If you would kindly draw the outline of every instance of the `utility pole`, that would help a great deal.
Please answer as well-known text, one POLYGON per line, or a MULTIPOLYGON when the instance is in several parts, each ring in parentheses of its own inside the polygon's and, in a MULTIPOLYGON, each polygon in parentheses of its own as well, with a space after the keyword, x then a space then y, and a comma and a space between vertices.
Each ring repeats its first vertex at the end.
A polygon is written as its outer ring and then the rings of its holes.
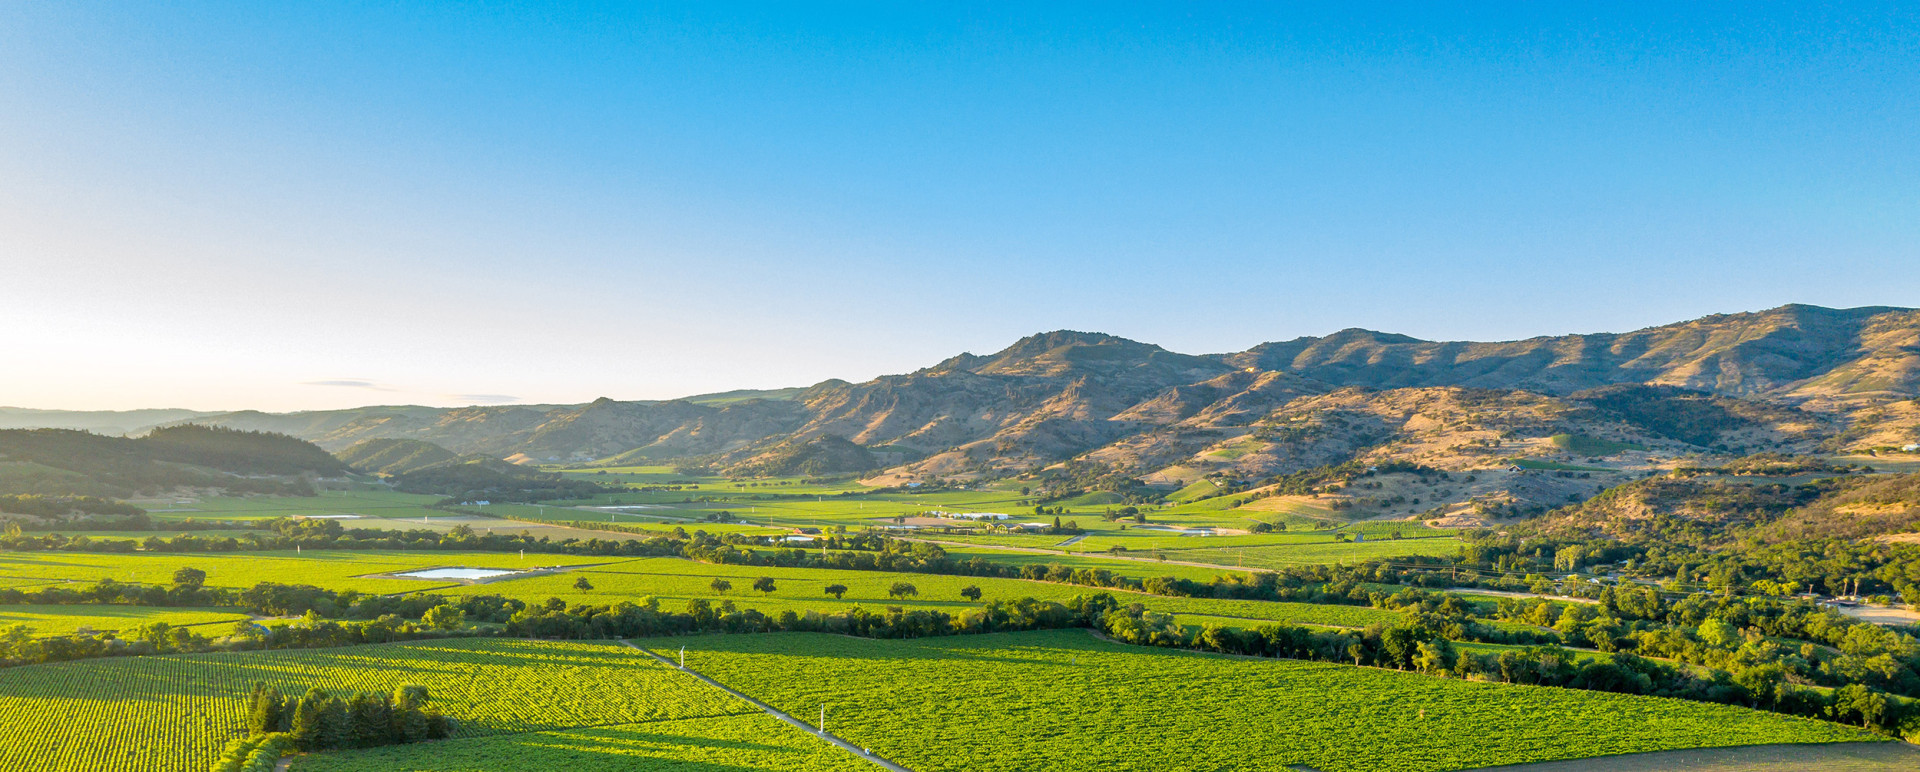
POLYGON ((824 736, 826 734, 825 729, 825 720, 826 704, 823 703, 820 708, 819 733, 824 736))
POLYGON ((685 661, 685 657, 686 649, 684 645, 680 649, 679 657, 680 661, 680 668, 684 670, 686 668, 685 661))

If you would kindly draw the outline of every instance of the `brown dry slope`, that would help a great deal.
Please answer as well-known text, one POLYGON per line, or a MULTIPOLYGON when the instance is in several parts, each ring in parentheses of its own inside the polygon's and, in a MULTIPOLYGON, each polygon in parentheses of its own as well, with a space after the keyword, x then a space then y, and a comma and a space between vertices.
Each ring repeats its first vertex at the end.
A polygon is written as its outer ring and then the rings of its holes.
POLYGON ((275 415, 251 411, 195 418, 209 423, 288 433, 336 450, 373 437, 432 441, 456 453, 566 460, 585 458, 642 462, 694 457, 725 466, 786 444, 831 435, 917 461, 913 472, 942 475, 1026 470, 1076 457, 1145 474, 1203 456, 1252 473, 1320 463, 1396 441, 1411 456, 1465 452, 1453 448, 1497 429, 1462 413, 1470 406, 1407 407, 1435 389, 1493 391, 1530 421, 1551 419, 1604 434, 1624 423, 1631 431, 1709 451, 1799 450, 1817 443, 1838 451, 1920 441, 1920 310, 1886 308, 1837 309, 1792 305, 1760 312, 1718 315, 1630 332, 1568 335, 1502 342, 1438 342, 1360 329, 1260 345, 1238 353, 1196 356, 1107 335, 1062 331, 1029 336, 990 356, 962 354, 920 371, 857 383, 830 380, 804 390, 727 395, 726 399, 456 408, 397 406, 275 415), (1347 403, 1379 400, 1379 406, 1329 405, 1352 426, 1376 422, 1384 437, 1303 435, 1287 405, 1335 393, 1347 403))

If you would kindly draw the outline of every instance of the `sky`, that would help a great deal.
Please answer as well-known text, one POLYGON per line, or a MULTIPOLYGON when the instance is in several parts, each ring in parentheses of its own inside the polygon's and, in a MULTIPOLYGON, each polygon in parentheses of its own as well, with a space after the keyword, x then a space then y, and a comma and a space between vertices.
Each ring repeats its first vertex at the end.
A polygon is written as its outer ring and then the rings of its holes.
POLYGON ((1359 326, 1431 339, 1495 340, 1636 328, 1784 304, 1920 306, 1920 6, 1751 3, 1091 4, 9 3, 0 15, 0 404, 42 408, 324 409, 367 404, 481 404, 658 398, 910 372, 960 352, 991 353, 1030 333, 1062 328, 1106 332, 1200 354, 1359 326))

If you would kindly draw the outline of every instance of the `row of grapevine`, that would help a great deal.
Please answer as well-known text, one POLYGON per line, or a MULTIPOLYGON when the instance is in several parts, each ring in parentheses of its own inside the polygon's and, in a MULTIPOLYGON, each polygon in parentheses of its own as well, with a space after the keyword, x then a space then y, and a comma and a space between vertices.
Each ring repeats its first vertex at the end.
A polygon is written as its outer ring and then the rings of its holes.
POLYGON ((1108 643, 1078 629, 907 640, 873 640, 818 634, 704 636, 672 640, 674 650, 686 644, 688 665, 726 685, 796 715, 811 717, 825 703, 831 731, 921 772, 941 770, 1260 770, 1302 765, 1331 772, 1430 772, 1647 751, 1777 743, 1824 743, 1880 739, 1855 728, 1725 705, 1567 689, 1488 683, 1329 663, 1232 657, 1108 643))
POLYGON ((338 691, 389 691, 403 683, 428 686, 438 707, 456 719, 459 737, 752 712, 752 707, 621 646, 598 643, 466 639, 331 649, 106 659, 21 667, 0 671, 0 769, 190 772, 205 770, 228 741, 245 733, 246 699, 255 681, 299 691, 317 683, 338 691))

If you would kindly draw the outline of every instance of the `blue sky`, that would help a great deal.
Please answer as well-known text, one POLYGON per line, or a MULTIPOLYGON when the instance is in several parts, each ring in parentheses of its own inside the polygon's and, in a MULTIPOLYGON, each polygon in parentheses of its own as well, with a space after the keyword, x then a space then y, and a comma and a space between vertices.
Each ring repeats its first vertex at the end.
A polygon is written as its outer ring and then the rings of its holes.
POLYGON ((1920 11, 1911 5, 1611 4, 1225 5, 698 4, 646 6, 60 3, 0 7, 0 349, 11 353, 0 404, 69 408, 315 408, 360 404, 635 399, 910 371, 965 349, 984 354, 1033 331, 1101 330, 1199 354, 1358 326, 1435 339, 1498 339, 1633 328, 1784 303, 1920 305, 1920 11))

